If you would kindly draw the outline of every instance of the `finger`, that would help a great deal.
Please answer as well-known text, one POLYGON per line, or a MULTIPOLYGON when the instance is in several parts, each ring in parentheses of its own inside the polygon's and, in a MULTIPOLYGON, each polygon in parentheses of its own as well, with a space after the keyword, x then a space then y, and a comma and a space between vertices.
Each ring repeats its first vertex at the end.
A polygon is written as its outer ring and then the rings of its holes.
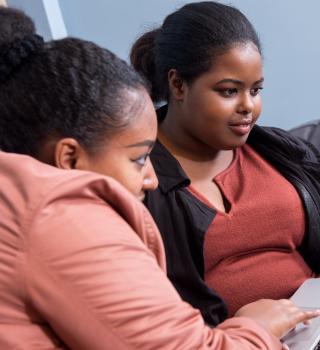
POLYGON ((306 311, 301 311, 301 310, 296 313, 296 317, 294 319, 296 323, 304 322, 312 319, 316 317, 320 316, 320 310, 306 311))
POLYGON ((287 344, 283 343, 282 345, 282 349, 285 350, 290 350, 289 346, 287 344))
POLYGON ((314 318, 320 316, 320 309, 318 309, 316 310, 308 311, 304 312, 308 315, 306 316, 311 319, 312 318, 314 318))
POLYGON ((305 326, 309 326, 311 324, 311 320, 305 320, 307 321, 303 321, 303 323, 305 326))

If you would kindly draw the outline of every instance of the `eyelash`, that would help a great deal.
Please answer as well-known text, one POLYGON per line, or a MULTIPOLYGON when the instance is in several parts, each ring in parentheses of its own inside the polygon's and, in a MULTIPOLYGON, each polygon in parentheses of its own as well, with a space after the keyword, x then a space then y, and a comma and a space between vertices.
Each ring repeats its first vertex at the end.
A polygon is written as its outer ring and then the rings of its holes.
POLYGON ((131 160, 141 167, 145 166, 147 160, 150 155, 150 153, 147 153, 143 155, 138 158, 131 160))
MULTIPOLYGON (((238 89, 234 88, 229 88, 225 89, 218 90, 221 96, 228 98, 229 97, 233 97, 238 91, 238 89)), ((251 96, 257 96, 263 88, 264 87, 258 87, 256 88, 252 88, 251 91, 251 96)))

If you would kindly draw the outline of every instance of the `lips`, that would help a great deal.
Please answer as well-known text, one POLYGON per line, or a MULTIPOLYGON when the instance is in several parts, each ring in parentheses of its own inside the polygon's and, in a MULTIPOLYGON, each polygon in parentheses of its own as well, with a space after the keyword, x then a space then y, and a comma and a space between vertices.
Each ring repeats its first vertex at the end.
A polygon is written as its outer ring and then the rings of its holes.
POLYGON ((243 136, 249 133, 251 129, 252 124, 252 120, 243 120, 245 121, 240 121, 235 123, 231 123, 230 122, 229 127, 233 133, 239 136, 243 136))

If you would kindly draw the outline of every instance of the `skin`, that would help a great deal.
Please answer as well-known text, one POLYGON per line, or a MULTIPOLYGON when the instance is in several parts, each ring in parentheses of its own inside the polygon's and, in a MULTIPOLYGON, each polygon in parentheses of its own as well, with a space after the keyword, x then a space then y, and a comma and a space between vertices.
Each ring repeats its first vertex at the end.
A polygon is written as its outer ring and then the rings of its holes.
POLYGON ((110 176, 117 180, 140 200, 143 201, 145 191, 150 190, 154 190, 159 184, 149 157, 151 151, 156 139, 157 133, 157 121, 155 111, 151 100, 146 91, 140 92, 128 93, 127 99, 134 104, 139 104, 133 109, 134 113, 132 117, 133 121, 126 129, 113 136, 101 150, 94 156, 84 151, 83 157, 77 161, 77 169, 88 170, 110 176))
POLYGON ((263 83, 262 60, 259 51, 252 43, 236 45, 216 58, 210 69, 199 76, 191 84, 180 80, 177 70, 171 70, 168 75, 170 92, 170 99, 167 116, 159 127, 159 139, 179 161, 185 171, 191 180, 193 187, 205 197, 219 210, 226 212, 228 208, 219 189, 212 180, 218 174, 228 167, 232 161, 235 148, 243 145, 247 140, 249 133, 261 112, 261 100, 260 91, 263 83))
POLYGON ((309 320, 320 315, 320 310, 308 311, 304 311, 297 307, 292 301, 285 299, 278 300, 276 301, 268 299, 261 299, 261 300, 248 304, 239 309, 235 315, 235 317, 239 317, 243 316, 252 318, 271 333, 280 338, 284 336, 287 332, 295 327, 298 323, 302 322, 307 325, 309 320))
POLYGON ((159 184, 149 157, 149 155, 155 142, 157 133, 157 121, 155 111, 151 100, 146 91, 141 89, 137 91, 126 91, 123 97, 126 101, 126 108, 123 112, 131 121, 125 129, 116 133, 103 144, 95 148, 94 152, 91 152, 82 147, 78 141, 72 138, 63 138, 48 141, 44 146, 41 156, 41 160, 51 163, 56 166, 63 169, 73 169, 93 171, 114 178, 141 201, 143 200, 145 191, 150 190, 154 190, 159 184))

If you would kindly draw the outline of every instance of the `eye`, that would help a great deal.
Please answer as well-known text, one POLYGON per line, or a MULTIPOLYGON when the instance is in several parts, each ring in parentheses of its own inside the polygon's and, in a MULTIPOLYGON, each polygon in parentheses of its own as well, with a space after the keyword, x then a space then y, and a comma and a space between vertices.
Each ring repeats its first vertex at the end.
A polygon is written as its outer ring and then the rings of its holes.
POLYGON ((143 167, 145 165, 150 154, 148 153, 147 153, 143 155, 138 158, 131 160, 140 166, 143 167))
POLYGON ((264 87, 255 87, 257 88, 252 88, 250 91, 250 93, 253 97, 254 96, 258 95, 263 88, 264 87))
POLYGON ((236 88, 228 88, 224 89, 221 89, 217 91, 219 92, 221 96, 226 97, 232 97, 236 95, 238 91, 236 88))

